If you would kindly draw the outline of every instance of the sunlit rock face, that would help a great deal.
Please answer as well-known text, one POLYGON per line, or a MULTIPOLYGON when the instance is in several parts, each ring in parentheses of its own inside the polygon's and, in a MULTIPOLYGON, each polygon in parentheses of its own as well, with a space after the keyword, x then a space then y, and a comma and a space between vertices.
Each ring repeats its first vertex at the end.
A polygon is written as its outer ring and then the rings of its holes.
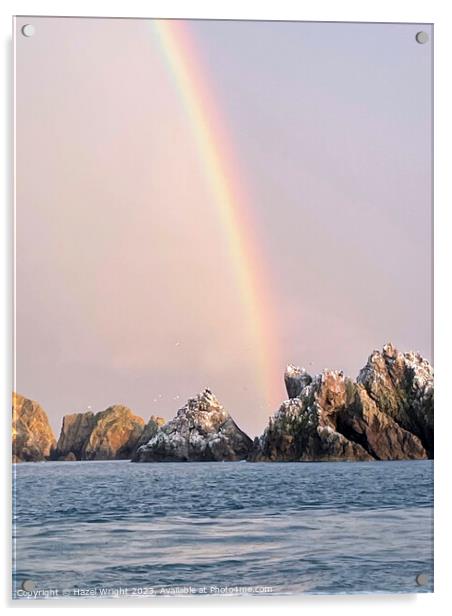
POLYGON ((209 389, 205 389, 202 393, 188 401, 177 413, 174 419, 159 428, 149 442, 138 449, 133 460, 140 462, 191 461, 228 461, 241 460, 247 457, 252 445, 252 441, 236 424, 209 389))
POLYGON ((255 440, 252 452, 249 457, 252 461, 296 461, 387 460, 422 459, 433 456, 433 370, 427 360, 414 353, 400 353, 389 343, 382 352, 374 351, 355 382, 348 378, 340 371, 325 370, 307 382, 305 370, 289 366, 285 374, 285 381, 290 399, 284 402, 269 423, 262 436, 255 440))
POLYGON ((42 461, 48 459, 52 456, 56 443, 55 437, 51 427, 46 413, 42 407, 36 402, 29 399, 17 393, 13 393, 12 406, 12 456, 14 462, 33 461, 42 461))
POLYGON ((130 459, 145 428, 145 423, 143 419, 137 416, 127 407, 120 405, 115 405, 95 414, 89 411, 85 413, 77 413, 64 416, 60 435, 55 454, 56 459, 98 460, 130 459))
POLYGON ((84 447, 90 436, 95 424, 95 413, 88 411, 83 413, 75 413, 66 415, 63 417, 61 430, 56 449, 55 456, 58 459, 64 459, 69 456, 79 460, 84 459, 84 447))
POLYGON ((434 449, 434 380, 433 369, 429 362, 419 354, 413 352, 401 353, 390 343, 383 347, 382 351, 375 351, 371 354, 365 367, 360 371, 357 382, 363 385, 370 397, 381 411, 392 418, 403 428, 413 433, 419 438, 429 457, 433 459, 434 449))

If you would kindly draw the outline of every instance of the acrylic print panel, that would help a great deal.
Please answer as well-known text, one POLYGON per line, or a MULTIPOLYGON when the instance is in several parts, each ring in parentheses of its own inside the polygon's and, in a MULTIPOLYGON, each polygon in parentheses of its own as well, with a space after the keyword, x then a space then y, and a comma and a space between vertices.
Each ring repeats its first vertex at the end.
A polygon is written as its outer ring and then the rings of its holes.
POLYGON ((16 348, 13 408, 14 528, 14 598, 23 600, 47 597, 342 593, 412 593, 433 591, 433 459, 431 105, 433 29, 426 24, 321 23, 17 17, 14 24, 16 87, 16 348))

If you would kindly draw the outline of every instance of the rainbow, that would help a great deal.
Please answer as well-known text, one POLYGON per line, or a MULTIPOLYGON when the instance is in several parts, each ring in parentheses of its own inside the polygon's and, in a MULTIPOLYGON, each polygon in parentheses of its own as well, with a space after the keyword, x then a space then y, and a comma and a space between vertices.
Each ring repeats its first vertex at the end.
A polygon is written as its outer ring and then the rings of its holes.
POLYGON ((253 349, 256 354, 257 384, 265 394, 265 401, 271 411, 279 404, 282 396, 281 383, 283 367, 280 362, 279 341, 276 316, 267 282, 267 277, 254 232, 255 228, 248 209, 249 198, 245 191, 227 134, 224 118, 220 118, 218 102, 213 95, 207 72, 203 64, 186 20, 152 20, 152 25, 175 86, 187 115, 202 167, 225 231, 245 316, 248 323, 253 349))

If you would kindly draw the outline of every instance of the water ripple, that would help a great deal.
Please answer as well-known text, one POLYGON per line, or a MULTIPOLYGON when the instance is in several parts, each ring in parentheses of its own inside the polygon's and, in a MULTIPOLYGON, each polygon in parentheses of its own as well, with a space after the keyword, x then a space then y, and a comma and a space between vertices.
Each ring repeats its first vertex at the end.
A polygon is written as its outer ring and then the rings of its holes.
POLYGON ((39 588, 70 589, 100 585, 106 588, 149 586, 247 586, 268 585, 277 593, 412 592, 431 591, 433 575, 433 463, 429 461, 408 462, 292 464, 207 463, 203 464, 135 464, 123 462, 21 464, 15 466, 15 582, 19 588, 24 579, 32 579, 39 588), (429 574, 429 584, 421 589, 414 580, 419 573, 429 574))

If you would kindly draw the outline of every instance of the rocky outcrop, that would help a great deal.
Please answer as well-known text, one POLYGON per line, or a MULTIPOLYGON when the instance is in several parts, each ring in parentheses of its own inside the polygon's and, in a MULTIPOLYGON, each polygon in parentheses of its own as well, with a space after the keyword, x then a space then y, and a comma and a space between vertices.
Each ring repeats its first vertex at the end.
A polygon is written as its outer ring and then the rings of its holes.
POLYGON ((376 350, 371 354, 365 367, 360 371, 357 381, 364 386, 370 397, 381 411, 395 420, 400 426, 414 434, 420 439, 430 458, 434 457, 434 390, 433 369, 429 362, 417 353, 410 352, 404 353, 399 352, 392 344, 386 344, 381 352, 376 350))
POLYGON ((252 441, 235 423, 229 414, 221 405, 209 389, 205 389, 201 394, 194 398, 189 399, 185 406, 179 409, 175 418, 158 429, 148 443, 139 447, 133 459, 137 462, 202 461, 228 461, 241 460, 246 458, 252 446, 252 441))
POLYGON ((327 370, 311 379, 304 370, 290 366, 285 373, 286 388, 290 397, 270 420, 265 432, 254 444, 250 459, 254 461, 302 461, 423 459, 433 456, 433 372, 429 363, 416 353, 401 354, 389 344, 383 348, 383 352, 374 351, 355 383, 341 372, 327 370))
POLYGON ((161 417, 157 416, 151 416, 142 433, 136 444, 132 453, 132 459, 134 459, 137 451, 139 447, 146 444, 155 436, 157 432, 167 421, 161 417))
POLYGON ((289 398, 295 398, 299 396, 304 387, 312 381, 312 377, 308 374, 304 368, 299 368, 292 365, 288 365, 286 369, 284 377, 286 388, 289 398))
POLYGON ((43 408, 36 402, 26 398, 19 394, 13 392, 12 407, 12 454, 13 462, 34 461, 42 461, 48 459, 52 456, 56 443, 55 437, 49 423, 47 415, 43 408))
POLYGON ((90 412, 67 415, 63 418, 62 427, 55 454, 56 459, 63 460, 73 459, 82 460, 97 460, 130 459, 145 428, 145 423, 143 419, 133 414, 129 408, 121 405, 115 405, 95 414, 90 412))
POLYGON ((350 397, 346 401, 344 406, 337 409, 332 418, 335 422, 336 429, 350 439, 362 445, 375 459, 383 460, 426 459, 428 455, 420 440, 417 436, 403 428, 389 416, 380 410, 364 388, 360 385, 348 381, 347 385, 350 397))
POLYGON ((66 461, 128 459, 138 462, 189 461, 227 461, 247 459, 253 461, 403 460, 434 458, 434 394, 433 369, 427 360, 413 352, 401 353, 391 344, 386 344, 381 351, 374 351, 354 382, 339 371, 326 370, 313 377, 302 368, 289 365, 283 377, 289 397, 270 420, 262 436, 253 442, 236 424, 209 389, 188 401, 167 424, 162 418, 152 416, 147 424, 124 406, 116 405, 96 414, 89 412, 64 416, 60 436, 57 445, 45 411, 35 402, 17 394, 13 395, 13 461, 62 460, 66 461))
POLYGON ((327 402, 329 415, 338 399, 336 389, 328 390, 327 379, 331 382, 331 377, 336 378, 334 373, 324 373, 314 378, 310 384, 303 388, 298 397, 285 401, 275 415, 270 419, 269 424, 261 438, 255 440, 253 451, 250 457, 251 461, 327 461, 350 460, 369 460, 373 457, 359 444, 349 439, 337 431, 333 421, 328 417, 328 413, 322 411, 321 402, 327 402))
POLYGON ((64 460, 70 454, 78 460, 84 459, 84 447, 90 436, 95 424, 95 414, 89 411, 86 412, 70 414, 63 417, 61 430, 56 449, 55 455, 56 459, 64 460))

